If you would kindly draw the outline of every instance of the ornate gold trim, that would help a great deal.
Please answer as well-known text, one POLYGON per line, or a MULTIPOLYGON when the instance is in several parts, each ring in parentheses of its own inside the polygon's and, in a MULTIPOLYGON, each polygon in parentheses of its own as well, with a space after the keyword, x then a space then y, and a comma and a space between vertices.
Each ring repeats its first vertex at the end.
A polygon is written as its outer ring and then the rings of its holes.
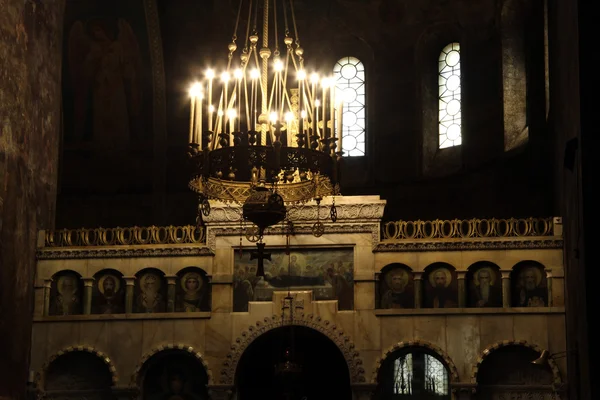
POLYGON ((563 240, 546 237, 538 237, 525 239, 515 238, 508 240, 479 239, 450 241, 412 241, 380 242, 375 245, 373 251, 376 252, 420 252, 443 251, 465 251, 488 250, 535 249, 563 249, 563 240))
POLYGON ((36 256, 38 260, 61 259, 93 259, 116 258, 162 257, 179 257, 202 256, 213 256, 214 252, 206 247, 187 247, 140 248, 118 249, 113 248, 103 249, 80 249, 74 248, 62 250, 38 250, 36 256))
POLYGON ((84 228, 76 229, 66 229, 55 231, 48 231, 44 232, 44 246, 53 248, 62 247, 118 246, 146 245, 167 244, 204 244, 205 234, 204 228, 199 228, 193 225, 179 226, 171 226, 162 227, 158 226, 142 227, 137 227, 96 228, 88 229, 84 228))
MULTIPOLYGON (((493 238, 521 237, 534 236, 560 236, 553 217, 545 218, 533 218, 490 219, 442 220, 438 219, 430 221, 407 221, 401 220, 384 223, 382 235, 383 240, 443 239, 493 238)), ((560 222, 558 218, 556 223, 560 222)))

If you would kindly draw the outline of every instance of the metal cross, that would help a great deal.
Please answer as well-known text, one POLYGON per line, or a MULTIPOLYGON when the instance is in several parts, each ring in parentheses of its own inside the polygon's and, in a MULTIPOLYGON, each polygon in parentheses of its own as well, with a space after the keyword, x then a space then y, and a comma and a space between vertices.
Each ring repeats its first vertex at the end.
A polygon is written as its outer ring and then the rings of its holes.
POLYGON ((257 243, 257 251, 251 251, 250 260, 258 259, 257 272, 256 276, 260 276, 265 277, 264 266, 264 259, 271 261, 271 252, 265 252, 265 243, 257 243))

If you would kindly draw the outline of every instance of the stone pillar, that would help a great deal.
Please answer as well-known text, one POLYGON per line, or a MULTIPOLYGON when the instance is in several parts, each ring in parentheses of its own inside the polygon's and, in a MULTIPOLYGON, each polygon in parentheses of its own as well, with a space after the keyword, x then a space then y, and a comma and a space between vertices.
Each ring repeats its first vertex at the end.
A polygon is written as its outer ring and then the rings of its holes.
POLYGON ((422 308, 423 298, 423 289, 422 272, 415 272, 414 275, 414 288, 415 304, 415 308, 417 309, 422 308))
POLYGON ((44 281, 44 292, 43 315, 47 317, 50 313, 49 314, 50 302, 50 298, 52 279, 48 279, 44 281))
POLYGON ((166 276, 167 283, 168 287, 167 298, 167 312, 174 312, 175 310, 176 285, 177 281, 177 276, 166 276))
POLYGON ((511 281, 510 277, 511 271, 501 271, 502 285, 502 291, 503 307, 506 308, 510 308, 511 306, 511 281))
POLYGON ((364 383, 362 384, 352 384, 352 395, 353 393, 352 400, 370 400, 374 398, 375 393, 377 385, 372 383, 364 383))
POLYGON ((133 311, 134 294, 135 276, 131 276, 129 277, 123 277, 124 280, 126 285, 125 302, 125 312, 128 313, 132 313, 133 311))
POLYGON ((93 278, 84 278, 82 279, 84 284, 83 303, 83 314, 86 315, 92 314, 91 313, 92 294, 93 288, 93 282, 96 280, 92 277, 93 278))
POLYGON ((552 308, 553 304, 553 293, 552 289, 553 279, 552 269, 548 268, 545 269, 547 280, 548 302, 547 306, 552 308))
POLYGON ((461 308, 465 308, 466 306, 467 300, 466 277, 467 272, 465 271, 457 271, 458 294, 458 307, 461 308))
POLYGON ((39 231, 54 229, 58 174, 58 160, 61 114, 61 86, 63 22, 65 0, 40 1, 26 0, 1 0, 0 8, 0 149, 0 306, 0 399, 25 399, 30 359, 33 310, 36 263, 36 245, 39 231))
POLYGON ((233 396, 233 385, 219 385, 215 384, 213 385, 208 385, 210 400, 231 400, 233 396))

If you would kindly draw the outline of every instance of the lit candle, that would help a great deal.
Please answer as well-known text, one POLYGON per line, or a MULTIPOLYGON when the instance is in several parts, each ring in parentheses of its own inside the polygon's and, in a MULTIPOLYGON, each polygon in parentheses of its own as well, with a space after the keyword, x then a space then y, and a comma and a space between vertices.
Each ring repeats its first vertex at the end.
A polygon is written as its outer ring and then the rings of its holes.
POLYGON ((194 124, 195 104, 195 99, 190 90, 190 98, 191 102, 190 107, 190 114, 189 135, 189 143, 194 143, 194 137, 193 139, 194 131, 194 124))
POLYGON ((318 111, 317 112, 318 106, 316 97, 316 83, 317 83, 319 79, 318 74, 314 73, 312 74, 311 75, 311 97, 313 105, 312 110, 312 125, 313 135, 317 134, 318 121, 317 123, 314 122, 319 120, 317 115, 318 111))
MULTIPOLYGON (((228 110, 229 109, 228 94, 228 84, 230 77, 229 73, 224 71, 221 75, 221 79, 224 84, 224 107, 223 105, 224 110, 228 110)), ((226 132, 227 126, 227 120, 228 116, 226 113, 225 118, 225 126, 222 127, 224 133, 226 132)))
POLYGON ((337 151, 340 152, 342 151, 343 129, 343 109, 344 105, 343 101, 338 101, 338 115, 337 119, 338 129, 337 134, 338 140, 337 147, 337 151))
POLYGON ((313 134, 318 136, 319 132, 318 123, 320 102, 319 100, 315 100, 314 105, 315 105, 314 109, 313 118, 313 134))
POLYGON ((333 83, 333 78, 330 78, 330 122, 331 126, 330 133, 330 137, 335 137, 335 100, 335 86, 333 83))
MULTIPOLYGON (((325 138, 329 137, 327 126, 328 112, 328 105, 327 94, 329 86, 329 82, 328 78, 323 78, 322 83, 321 81, 322 87, 322 103, 323 101, 322 107, 323 107, 322 111, 323 115, 323 133, 322 137, 325 138)), ((329 103, 331 103, 331 99, 329 99, 329 103)))
POLYGON ((210 69, 206 71, 206 77, 208 80, 208 97, 207 101, 208 109, 208 130, 211 131, 213 130, 213 116, 214 108, 212 105, 212 82, 214 78, 214 71, 210 69))

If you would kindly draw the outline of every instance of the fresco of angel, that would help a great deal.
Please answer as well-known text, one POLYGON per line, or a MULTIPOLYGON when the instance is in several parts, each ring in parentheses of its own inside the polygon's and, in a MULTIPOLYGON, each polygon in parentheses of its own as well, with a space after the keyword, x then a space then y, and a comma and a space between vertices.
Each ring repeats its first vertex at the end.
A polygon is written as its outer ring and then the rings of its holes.
POLYGON ((74 113, 74 140, 88 139, 90 135, 95 148, 123 149, 128 147, 133 127, 140 116, 142 105, 142 61, 140 49, 135 35, 129 23, 122 19, 94 18, 84 22, 76 21, 70 29, 68 40, 68 66, 73 89, 74 113))

